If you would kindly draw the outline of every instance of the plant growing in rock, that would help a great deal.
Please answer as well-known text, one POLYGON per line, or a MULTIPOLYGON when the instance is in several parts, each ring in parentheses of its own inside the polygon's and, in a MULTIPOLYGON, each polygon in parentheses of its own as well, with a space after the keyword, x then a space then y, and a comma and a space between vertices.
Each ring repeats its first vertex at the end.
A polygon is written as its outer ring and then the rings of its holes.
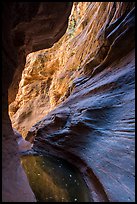
POLYGON ((72 16, 70 22, 68 26, 68 31, 67 31, 70 37, 74 37, 74 33, 76 26, 76 21, 73 15, 72 16))

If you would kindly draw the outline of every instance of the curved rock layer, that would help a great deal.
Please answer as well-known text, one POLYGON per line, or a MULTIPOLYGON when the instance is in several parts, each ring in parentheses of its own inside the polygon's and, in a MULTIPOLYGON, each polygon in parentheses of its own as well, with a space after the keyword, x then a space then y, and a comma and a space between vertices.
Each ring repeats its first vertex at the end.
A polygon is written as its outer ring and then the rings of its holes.
POLYGON ((134 95, 134 50, 127 55, 127 56, 105 68, 105 70, 83 84, 79 84, 69 98, 60 106, 38 123, 32 127, 27 137, 31 142, 35 138, 33 147, 39 150, 44 150, 54 154, 59 156, 63 155, 64 157, 80 167, 82 172, 88 177, 89 186, 91 190, 94 201, 106 201, 106 200, 119 202, 134 201, 134 178, 135 174, 134 169, 134 139, 135 119, 134 110, 135 112, 134 95), (103 189, 103 196, 101 191, 100 193, 100 188, 103 189), (98 181, 100 185, 96 185, 98 181))
POLYGON ((135 202, 135 155, 134 151, 135 147, 135 143, 134 139, 135 133, 135 71, 134 30, 134 22, 135 18, 134 3, 114 2, 106 3, 94 2, 88 4, 87 11, 92 14, 85 28, 73 40, 71 46, 76 46, 78 51, 74 56, 74 61, 79 61, 83 56, 79 77, 75 77, 69 97, 65 101, 59 105, 46 116, 32 127, 28 133, 26 139, 34 143, 33 148, 38 151, 46 151, 64 158, 76 165, 81 170, 91 192, 91 196, 94 201, 105 202, 135 202))
MULTIPOLYGON (((9 91, 9 102, 14 100, 16 93, 18 89, 18 84, 20 80, 22 71, 24 67, 26 55, 31 52, 36 51, 40 49, 51 47, 56 41, 60 39, 65 32, 67 28, 68 22, 68 18, 70 14, 72 6, 71 2, 30 2, 2 2, 2 48, 3 46, 2 55, 2 67, 3 65, 2 74, 2 202, 35 202, 36 200, 34 195, 30 187, 26 176, 20 163, 20 159, 17 145, 16 136, 13 131, 10 119, 8 113, 8 89, 13 80, 17 82, 13 86, 9 91)), ((22 144, 24 149, 24 141, 22 144)))
MULTIPOLYGON (((14 102, 11 103, 9 107, 9 111, 13 127, 16 128, 25 138, 28 131, 31 127, 33 125, 46 115, 58 105, 64 101, 71 93, 75 86, 75 80, 79 77, 83 77, 84 74, 90 76, 92 72, 96 73, 101 71, 101 69, 119 57, 122 57, 122 52, 124 55, 134 47, 134 38, 133 34, 134 30, 132 16, 134 4, 132 3, 116 2, 82 2, 76 3, 75 1, 69 21, 68 29, 65 34, 52 48, 32 53, 27 56, 26 64, 19 87, 18 93, 14 102), (130 35, 130 39, 128 42, 126 35, 130 35), (114 48, 116 52, 113 52, 114 48)), ((9 90, 9 99, 12 94, 11 90, 16 85, 16 80, 14 80, 9 90)))
MULTIPOLYGON (((82 2, 74 4, 76 8, 80 8, 77 13, 77 9, 73 9, 74 13, 71 17, 71 22, 68 32, 69 37, 65 36, 59 41, 62 45, 56 44, 48 53, 55 51, 50 59, 58 57, 59 61, 55 66, 59 70, 52 75, 52 83, 48 92, 51 97, 51 103, 45 102, 43 106, 50 105, 49 110, 52 110, 49 114, 32 127, 27 135, 26 139, 34 143, 33 148, 38 151, 49 151, 49 153, 63 157, 79 167, 91 191, 91 196, 94 201, 106 202, 104 201, 126 202, 135 201, 134 176, 134 126, 135 122, 134 87, 135 68, 134 58, 134 37, 135 3, 131 2, 82 2), (83 16, 76 24, 75 19, 77 15, 83 16), (56 45, 59 51, 56 51, 56 45), (67 44, 69 47, 67 51, 67 44)), ((5 4, 3 11, 3 65, 4 69, 3 74, 3 160, 3 201, 35 201, 34 196, 31 191, 20 165, 17 149, 16 137, 14 135, 8 115, 7 105, 14 101, 25 60, 25 56, 31 52, 50 47, 56 41, 62 36, 65 31, 69 14, 71 9, 71 5, 67 3, 55 4, 51 2, 43 3, 23 3, 5 4), (9 87, 9 100, 7 94, 9 87)), ((29 113, 28 122, 25 117, 20 120, 20 126, 24 119, 26 124, 32 121, 29 113)), ((19 109, 21 106, 25 109, 20 102, 24 100, 24 104, 27 108, 26 102, 23 98, 19 100, 19 109)), ((45 74, 40 73, 45 81, 45 74)), ((16 115, 17 110, 11 112, 16 115)), ((29 74, 31 81, 33 76, 29 74)), ((51 61, 51 66, 55 63, 51 61)), ((42 79, 38 76, 39 81, 42 79)))

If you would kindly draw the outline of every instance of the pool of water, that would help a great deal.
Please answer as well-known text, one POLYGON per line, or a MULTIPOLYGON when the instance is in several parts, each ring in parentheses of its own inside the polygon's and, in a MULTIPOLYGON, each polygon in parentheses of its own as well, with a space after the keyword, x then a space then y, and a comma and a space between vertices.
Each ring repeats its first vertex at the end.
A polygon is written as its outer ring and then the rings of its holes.
POLYGON ((26 173, 31 187, 35 195, 38 202, 91 202, 88 189, 86 184, 78 170, 73 166, 69 163, 62 159, 59 159, 55 157, 53 157, 49 155, 26 155, 21 157, 21 162, 26 173))

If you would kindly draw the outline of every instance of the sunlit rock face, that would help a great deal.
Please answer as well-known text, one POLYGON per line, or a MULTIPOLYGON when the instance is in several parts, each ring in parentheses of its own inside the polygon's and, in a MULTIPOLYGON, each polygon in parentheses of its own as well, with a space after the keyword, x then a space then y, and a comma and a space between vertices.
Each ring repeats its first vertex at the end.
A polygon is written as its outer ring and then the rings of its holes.
MULTIPOLYGON (((132 49, 133 45, 133 37, 128 41, 123 39, 122 46, 119 44, 120 36, 126 28, 127 24, 124 20, 129 11, 133 8, 134 4, 130 3, 126 4, 121 2, 93 2, 95 3, 87 2, 75 2, 69 20, 68 28, 65 34, 52 48, 32 53, 28 55, 25 67, 19 87, 18 93, 14 102, 11 103, 9 107, 9 111, 13 126, 25 137, 26 137, 28 131, 31 127, 33 125, 41 119, 58 105, 64 101, 71 93, 75 85, 75 81, 78 77, 83 76, 83 71, 86 75, 94 71, 95 73, 95 67, 104 63, 104 65, 112 61, 119 56, 118 52, 122 53, 123 48, 126 55, 126 50, 132 49), (111 51, 113 47, 116 47, 115 51, 117 55, 111 51)), ((13 80, 10 90, 16 81, 13 80)))
MULTIPOLYGON (((74 3, 73 9, 69 18, 69 23, 68 28, 64 36, 51 48, 32 53, 27 56, 25 68, 23 72, 21 81, 19 85, 19 89, 15 101, 10 104, 9 109, 10 116, 12 121, 12 125, 25 137, 28 131, 31 127, 34 124, 68 97, 70 94, 73 81, 79 74, 80 68, 80 60, 77 58, 81 58, 82 50, 77 48, 80 46, 73 47, 72 41, 77 42, 73 35, 77 36, 84 28, 83 23, 88 16, 83 14, 86 12, 90 12, 91 8, 88 9, 88 6, 90 6, 90 2, 80 3, 74 3), (78 52, 78 56, 76 55, 78 52)), ((11 97, 13 88, 17 82, 14 79, 9 90, 9 104, 11 101, 11 97)), ((80 38, 79 42, 83 43, 80 38)), ((83 53, 85 57, 86 53, 83 53)))
MULTIPOLYGON (((84 8, 84 10, 73 36, 66 41, 67 33, 60 41, 60 49, 58 44, 48 50, 44 50, 43 57, 50 56, 51 50, 54 50, 54 59, 58 59, 55 64, 55 68, 50 86, 48 89, 48 102, 45 102, 46 113, 54 107, 50 113, 34 125, 28 133, 26 139, 34 143, 33 148, 37 150, 46 151, 64 158, 68 160, 78 167, 83 173, 85 179, 91 192, 91 196, 94 201, 105 202, 126 202, 135 201, 135 191, 134 187, 135 183, 134 143, 135 121, 135 87, 134 83, 135 79, 135 63, 134 40, 134 22, 135 18, 134 3, 114 2, 90 2, 75 4, 77 8, 84 8), (53 100, 54 92, 58 94, 58 100, 53 100), (66 49, 69 44, 71 50, 66 49), (54 49, 57 45, 58 49, 54 49), (69 95, 65 96, 66 92, 69 95), (63 101, 60 105, 57 104, 63 101)), ((46 72, 53 69, 48 67, 48 63, 44 61, 45 65, 42 81, 46 72)), ((53 58, 49 61, 52 65, 53 58)), ((38 110, 41 106, 37 103, 38 110)), ((31 72, 30 79, 32 80, 31 72)), ((23 96, 17 96, 18 98, 23 96)))
MULTIPOLYGON (((20 163, 19 151, 16 139, 16 134, 14 133, 8 113, 8 104, 13 101, 16 95, 18 88, 18 84, 20 80, 22 71, 24 67, 27 54, 38 50, 47 48, 51 47, 54 43, 60 39, 65 32, 67 28, 68 22, 68 18, 70 14, 72 6, 71 2, 27 2, 2 2, 2 202, 35 202, 36 200, 34 195, 30 187, 26 176, 20 163), (14 82, 11 86, 12 80, 14 82), (9 96, 8 93, 8 88, 9 90, 9 96)), ((22 143, 21 148, 24 148, 24 143, 22 143)))

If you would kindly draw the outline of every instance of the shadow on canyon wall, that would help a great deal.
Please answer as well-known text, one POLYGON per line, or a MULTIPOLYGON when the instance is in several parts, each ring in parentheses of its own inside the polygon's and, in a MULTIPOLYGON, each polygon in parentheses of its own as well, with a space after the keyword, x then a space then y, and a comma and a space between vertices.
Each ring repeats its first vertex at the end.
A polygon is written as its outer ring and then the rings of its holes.
MULTIPOLYGON (((135 166, 134 149, 135 143, 134 139, 135 133, 135 82, 135 53, 134 49, 135 45, 134 39, 135 3, 131 2, 83 2, 81 9, 85 5, 85 10, 83 20, 71 39, 69 54, 64 59, 67 70, 63 63, 63 68, 67 71, 74 66, 77 74, 73 76, 70 84, 66 79, 62 84, 70 85, 70 89, 65 88, 64 94, 68 95, 59 103, 53 103, 54 109, 33 126, 27 133, 26 140, 33 142, 33 149, 39 152, 46 152, 63 158, 69 161, 80 169, 90 190, 91 196, 94 202, 103 202, 107 201, 112 202, 135 202, 135 166)), ((18 150, 8 114, 8 103, 14 102, 25 61, 25 57, 31 52, 51 47, 65 32, 72 5, 71 3, 48 3, 9 4, 4 5, 3 16, 3 76, 3 151, 3 201, 30 201, 35 200, 34 196, 21 169, 18 150), (45 27, 41 31, 41 26, 45 21, 45 27), (8 97, 8 89, 11 83, 14 85, 10 87, 8 97), (25 8, 25 15, 21 13, 25 8), (17 77, 15 84, 12 83, 17 77), (15 198, 14 194, 19 195, 15 198), (24 188, 24 194, 21 193, 24 188)), ((57 85, 56 90, 59 89, 57 85)))

